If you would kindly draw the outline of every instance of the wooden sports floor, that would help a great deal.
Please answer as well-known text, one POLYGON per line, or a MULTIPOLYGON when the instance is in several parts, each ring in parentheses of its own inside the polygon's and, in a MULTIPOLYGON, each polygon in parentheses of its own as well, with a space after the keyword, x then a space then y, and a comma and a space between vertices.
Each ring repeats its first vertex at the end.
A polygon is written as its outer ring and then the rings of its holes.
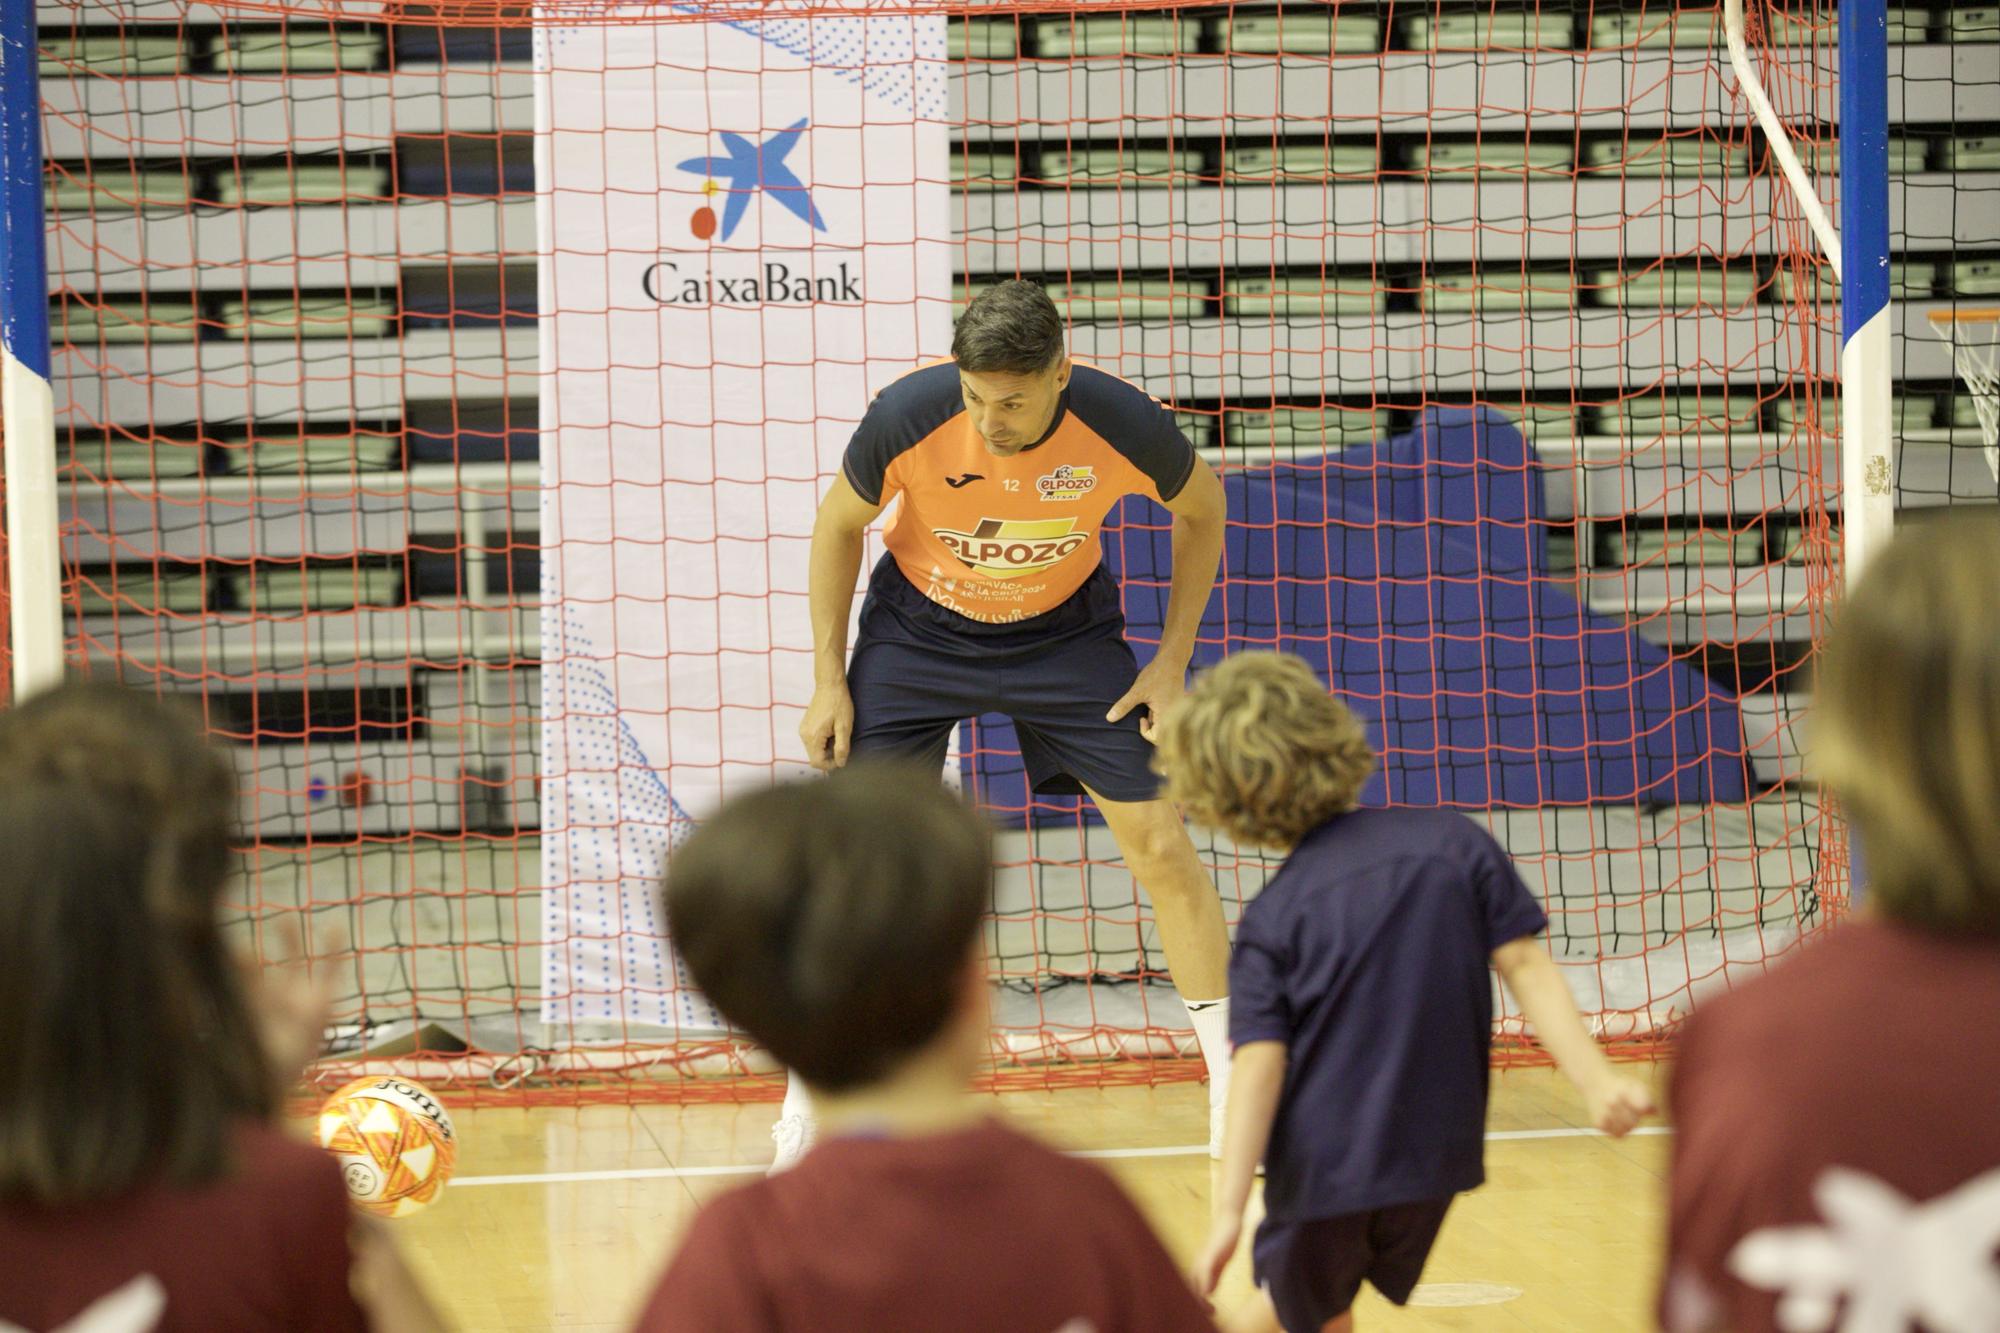
MULTIPOLYGON (((769 1158, 773 1104, 466 1110, 456 1116, 462 1140, 457 1179, 433 1208, 394 1227, 416 1267, 462 1330, 623 1329, 675 1241, 703 1201, 754 1175, 769 1158)), ((1359 1325, 1385 1329, 1483 1329, 1602 1333, 1649 1328, 1668 1144, 1657 1121, 1618 1143, 1581 1129, 1581 1104, 1549 1070, 1496 1073, 1489 1125, 1488 1184, 1453 1208, 1413 1306, 1399 1311, 1367 1292, 1356 1308, 1359 1325)), ((1098 1155, 1138 1201, 1178 1260, 1186 1263, 1205 1236, 1211 1165, 1205 1153, 1206 1089, 1179 1086, 1009 1094, 993 1099, 1003 1114, 1059 1146, 1098 1155)), ((1222 1288, 1220 1308, 1231 1309, 1249 1293, 1248 1259, 1240 1252, 1222 1288)))

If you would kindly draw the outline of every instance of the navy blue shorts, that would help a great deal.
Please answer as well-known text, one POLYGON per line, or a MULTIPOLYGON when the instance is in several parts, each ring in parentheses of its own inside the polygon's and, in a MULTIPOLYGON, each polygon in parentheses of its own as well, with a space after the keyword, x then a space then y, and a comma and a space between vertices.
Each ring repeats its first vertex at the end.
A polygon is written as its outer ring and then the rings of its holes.
POLYGON ((904 758, 941 769, 952 731, 962 720, 988 713, 1005 714, 1014 722, 1029 782, 1039 794, 1079 794, 1085 787, 1112 802, 1156 799, 1161 782, 1151 769, 1153 746, 1140 733, 1141 709, 1112 724, 1104 716, 1137 678, 1137 661, 1123 637, 1124 621, 1116 583, 1101 566, 1068 601, 1046 613, 1010 625, 986 626, 938 606, 910 584, 890 557, 884 557, 872 576, 847 674, 855 712, 851 754, 904 758))
POLYGON ((1405 1304, 1418 1281, 1452 1201, 1449 1197, 1299 1223, 1264 1220, 1253 1241, 1253 1268, 1256 1284, 1268 1292, 1285 1333, 1318 1333, 1326 1323, 1349 1310, 1365 1279, 1393 1304, 1405 1304))

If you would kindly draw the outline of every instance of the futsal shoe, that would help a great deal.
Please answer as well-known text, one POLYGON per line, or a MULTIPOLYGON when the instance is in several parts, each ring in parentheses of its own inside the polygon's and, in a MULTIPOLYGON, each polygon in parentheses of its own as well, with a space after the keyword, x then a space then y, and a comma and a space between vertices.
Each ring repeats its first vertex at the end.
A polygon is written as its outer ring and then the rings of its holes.
POLYGON ((775 1146, 774 1158, 767 1175, 776 1175, 793 1167, 812 1147, 817 1140, 818 1126, 816 1120, 807 1116, 795 1114, 780 1118, 774 1125, 771 1131, 775 1146))

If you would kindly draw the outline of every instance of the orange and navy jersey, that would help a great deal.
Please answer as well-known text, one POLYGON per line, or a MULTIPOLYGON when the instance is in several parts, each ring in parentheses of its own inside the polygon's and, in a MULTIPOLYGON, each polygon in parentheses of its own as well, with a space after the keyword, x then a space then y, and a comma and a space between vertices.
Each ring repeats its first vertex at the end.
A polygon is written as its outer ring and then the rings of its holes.
POLYGON ((1075 363, 1048 434, 1039 442, 1006 459, 990 454, 964 409, 956 364, 946 361, 904 375, 879 393, 848 446, 842 469, 854 491, 872 504, 902 498, 886 532, 886 547, 907 579, 933 602, 972 620, 995 625, 1023 620, 1053 609, 1074 594, 1101 562, 1100 525, 1116 501, 1134 492, 1166 503, 1178 494, 1195 468, 1195 450, 1160 402, 1121 378, 1075 363))

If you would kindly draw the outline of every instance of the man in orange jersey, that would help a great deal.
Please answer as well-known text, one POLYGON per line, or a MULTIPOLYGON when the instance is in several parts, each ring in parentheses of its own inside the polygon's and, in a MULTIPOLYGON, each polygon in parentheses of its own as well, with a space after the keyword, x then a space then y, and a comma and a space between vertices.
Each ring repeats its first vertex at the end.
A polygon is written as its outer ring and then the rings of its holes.
MULTIPOLYGON (((1131 873, 1152 898, 1164 951, 1211 1073, 1211 1150, 1217 1142, 1228 1071, 1227 934, 1218 897, 1174 808, 1159 797, 1150 739, 1152 726, 1181 695, 1200 620, 1216 578, 1224 534, 1224 488, 1158 401, 1116 376, 1068 360, 1061 315, 1036 284, 1010 280, 981 293, 957 321, 951 361, 910 372, 881 391, 848 446, 842 469, 819 509, 811 551, 811 599, 817 687, 799 732, 814 766, 831 770, 859 753, 897 756, 941 768, 952 730, 965 718, 995 711, 1012 717, 1032 787, 1039 793, 1088 793, 1097 804, 1131 873), (1101 562, 1099 526, 1119 498, 1136 492, 1172 511, 1173 574, 1161 643, 1143 671, 1126 643, 1119 588, 1101 562), (903 499, 886 532, 887 554, 873 571, 850 660, 845 637, 866 529, 898 493, 903 499)), ((781 1167, 810 1146, 810 1100, 796 1079, 775 1135, 781 1167)))

